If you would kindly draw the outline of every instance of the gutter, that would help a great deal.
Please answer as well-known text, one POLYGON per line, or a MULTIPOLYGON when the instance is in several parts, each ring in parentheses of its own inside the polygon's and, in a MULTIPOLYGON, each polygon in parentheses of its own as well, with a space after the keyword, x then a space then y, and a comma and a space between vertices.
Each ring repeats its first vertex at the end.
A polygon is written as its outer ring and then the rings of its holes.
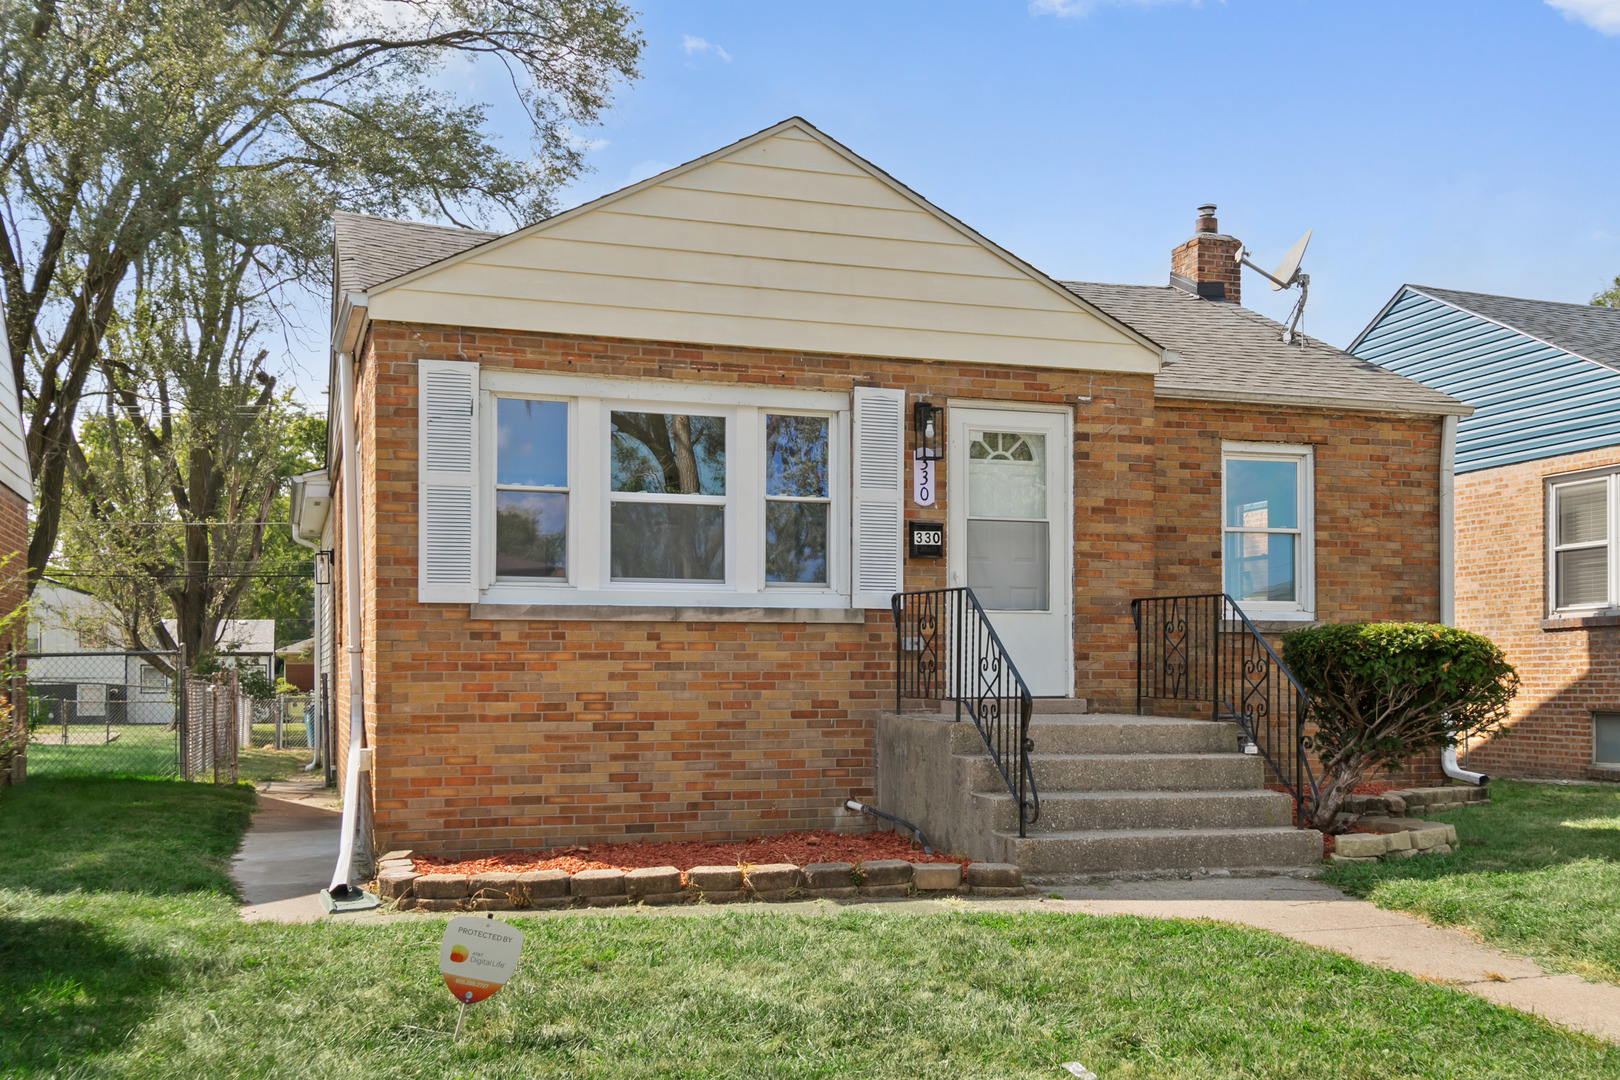
POLYGON ((1274 405, 1352 411, 1350 412, 1418 416, 1437 415, 1463 417, 1473 415, 1474 406, 1458 402, 1450 405, 1388 402, 1374 399, 1213 390, 1155 385, 1154 400, 1274 405))
MULTIPOLYGON (((1455 455, 1459 418, 1452 414, 1443 418, 1440 478, 1440 622, 1448 627, 1455 624, 1455 455)), ((1482 787, 1489 782, 1487 775, 1462 768, 1459 764, 1456 747, 1447 747, 1441 752, 1442 773, 1449 778, 1482 787)))

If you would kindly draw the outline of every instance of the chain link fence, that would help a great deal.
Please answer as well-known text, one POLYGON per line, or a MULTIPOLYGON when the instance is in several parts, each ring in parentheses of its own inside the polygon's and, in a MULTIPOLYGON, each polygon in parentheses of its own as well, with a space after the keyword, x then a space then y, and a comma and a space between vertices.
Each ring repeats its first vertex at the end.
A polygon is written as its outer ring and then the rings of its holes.
POLYGON ((187 780, 234 784, 238 778, 238 751, 248 703, 240 692, 239 674, 235 670, 186 679, 183 737, 181 741, 181 777, 187 780))
POLYGON ((181 773, 182 691, 174 673, 182 670, 178 653, 77 652, 24 654, 18 658, 25 676, 22 692, 29 728, 27 767, 29 776, 108 775, 173 778, 181 773))

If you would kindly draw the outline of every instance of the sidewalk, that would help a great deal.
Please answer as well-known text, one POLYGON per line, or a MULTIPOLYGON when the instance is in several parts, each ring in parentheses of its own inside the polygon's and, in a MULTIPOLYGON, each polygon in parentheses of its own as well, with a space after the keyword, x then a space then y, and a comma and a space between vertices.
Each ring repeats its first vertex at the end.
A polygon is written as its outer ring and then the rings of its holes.
POLYGON ((259 785, 259 805, 240 852, 232 859, 231 876, 238 883, 244 903, 239 913, 245 921, 311 922, 325 915, 316 894, 328 884, 338 856, 340 815, 337 798, 317 780, 273 781, 259 785))

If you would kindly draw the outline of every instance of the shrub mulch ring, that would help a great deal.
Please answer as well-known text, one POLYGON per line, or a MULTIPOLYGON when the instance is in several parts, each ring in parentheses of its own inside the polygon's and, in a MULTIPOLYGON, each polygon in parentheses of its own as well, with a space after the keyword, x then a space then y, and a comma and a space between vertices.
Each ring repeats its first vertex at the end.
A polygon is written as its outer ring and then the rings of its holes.
POLYGON ((831 862, 858 863, 892 858, 921 863, 957 863, 965 866, 971 860, 941 853, 927 854, 908 837, 892 832, 845 834, 822 830, 810 830, 729 842, 635 842, 609 843, 536 851, 516 851, 483 858, 459 860, 413 854, 412 861, 417 873, 464 875, 559 870, 572 874, 591 869, 631 869, 672 866, 684 872, 698 866, 788 863, 796 865, 831 862))

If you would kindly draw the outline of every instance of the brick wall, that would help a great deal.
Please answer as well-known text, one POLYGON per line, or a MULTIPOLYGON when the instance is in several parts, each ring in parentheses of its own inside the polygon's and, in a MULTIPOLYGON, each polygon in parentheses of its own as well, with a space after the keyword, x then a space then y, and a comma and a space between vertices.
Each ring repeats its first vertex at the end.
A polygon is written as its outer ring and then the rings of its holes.
POLYGON ((1236 257, 1243 245, 1236 238, 1219 233, 1213 206, 1199 208, 1210 212, 1196 221, 1194 235, 1172 251, 1171 272, 1196 284, 1220 284, 1224 299, 1235 304, 1241 303, 1241 266, 1236 257))
MULTIPOLYGON (((475 359, 488 368, 638 376, 686 383, 775 384, 848 392, 855 384, 899 387, 934 398, 1070 405, 1075 411, 1075 471, 1082 477, 1075 509, 1075 658, 1080 692, 1118 706, 1134 686, 1128 600, 1152 589, 1152 404, 1150 376, 1101 375, 502 333, 386 324, 374 326, 363 350, 359 389, 366 707, 376 763, 374 843, 465 853, 609 838, 728 838, 796 828, 850 826, 843 799, 871 797, 873 716, 893 692, 892 628, 888 611, 872 611, 858 624, 582 622, 472 619, 467 605, 420 605, 416 599, 416 370, 420 358, 475 359)), ((942 561, 907 564, 907 588, 943 586, 942 561)), ((952 479, 941 468, 936 506, 907 515, 942 521, 952 479)), ((347 724, 345 668, 339 664, 339 723, 347 724)))
MULTIPOLYGON (((23 498, 4 486, 0 486, 0 558, 9 559, 0 570, 0 618, 18 609, 27 597, 26 578, 26 552, 28 540, 27 503, 23 498)), ((27 628, 19 621, 8 632, 0 628, 0 651, 10 647, 23 648, 27 628)))
POLYGON ((1593 759, 1593 711, 1620 711, 1620 619, 1594 620, 1611 624, 1559 630, 1542 629, 1547 612, 1545 478, 1580 470, 1620 464, 1620 446, 1461 474, 1456 478, 1457 624, 1493 639, 1518 669, 1522 682, 1508 731, 1492 740, 1469 747, 1462 760, 1470 767, 1493 775, 1586 778, 1593 759))

